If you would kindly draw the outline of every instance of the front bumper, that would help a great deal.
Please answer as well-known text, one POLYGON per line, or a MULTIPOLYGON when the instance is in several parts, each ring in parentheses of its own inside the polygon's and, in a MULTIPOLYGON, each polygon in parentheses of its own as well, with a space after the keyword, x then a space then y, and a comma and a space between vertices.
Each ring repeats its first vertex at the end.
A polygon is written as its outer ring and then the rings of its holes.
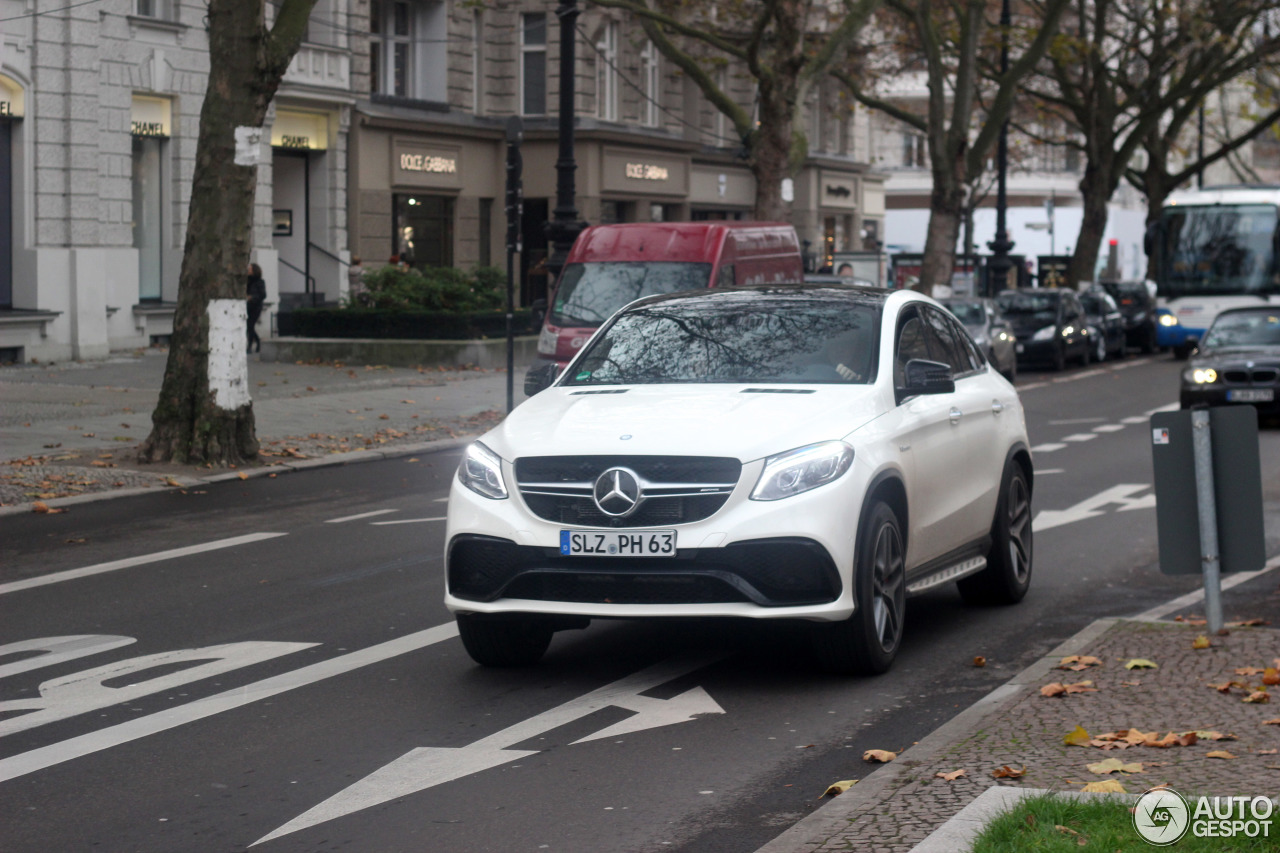
POLYGON ((1182 409, 1188 409, 1198 405, 1218 406, 1241 405, 1253 405, 1262 415, 1280 415, 1280 388, 1263 389, 1259 388, 1236 388, 1220 383, 1209 385, 1196 385, 1183 382, 1180 397, 1180 405, 1182 409), (1232 399, 1233 392, 1243 391, 1270 391, 1272 400, 1250 400, 1232 399))
POLYGON ((1028 362, 1052 362, 1062 345, 1057 337, 1046 340, 1019 339, 1015 347, 1018 360, 1028 362))
POLYGON ((1156 333, 1158 347, 1178 347, 1197 344, 1206 329, 1187 327, 1176 321, 1176 316, 1168 311, 1162 311, 1157 314, 1156 333))

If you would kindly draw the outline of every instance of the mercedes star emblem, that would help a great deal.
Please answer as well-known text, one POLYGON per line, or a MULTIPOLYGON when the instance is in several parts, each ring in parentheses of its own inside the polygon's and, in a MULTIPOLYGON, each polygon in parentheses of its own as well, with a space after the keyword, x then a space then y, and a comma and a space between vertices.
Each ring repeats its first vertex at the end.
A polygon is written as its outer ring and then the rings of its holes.
POLYGON ((642 499, 642 493, 639 478, 635 473, 625 468, 615 467, 605 471, 596 479, 593 490, 593 499, 599 510, 610 517, 625 517, 634 511, 642 499))

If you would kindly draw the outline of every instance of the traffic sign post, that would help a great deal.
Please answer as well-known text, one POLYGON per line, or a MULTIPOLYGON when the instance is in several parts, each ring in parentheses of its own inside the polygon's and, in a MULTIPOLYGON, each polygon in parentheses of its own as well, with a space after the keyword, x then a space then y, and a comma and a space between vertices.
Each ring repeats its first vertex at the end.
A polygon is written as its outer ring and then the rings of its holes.
POLYGON ((1252 406, 1232 406, 1158 413, 1151 417, 1151 422, 1160 565, 1163 574, 1203 574, 1208 628, 1215 633, 1223 627, 1220 574, 1261 569, 1265 561, 1265 549, 1257 413, 1252 406))
POLYGON ((521 251, 522 185, 522 158, 520 148, 522 137, 522 119, 518 116, 510 116, 506 124, 507 155, 506 164, 506 208, 507 225, 506 246, 507 274, 507 307, 506 320, 507 354, 506 401, 508 414, 514 407, 514 389, 513 384, 514 362, 514 255, 521 251))

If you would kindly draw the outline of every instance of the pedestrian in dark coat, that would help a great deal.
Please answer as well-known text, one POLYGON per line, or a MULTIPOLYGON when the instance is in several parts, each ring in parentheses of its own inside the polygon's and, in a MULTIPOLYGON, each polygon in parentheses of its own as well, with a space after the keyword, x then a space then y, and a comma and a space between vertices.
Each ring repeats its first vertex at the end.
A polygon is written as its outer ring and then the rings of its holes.
POLYGON ((256 331, 256 326, 261 315, 266 298, 266 287, 260 266, 255 263, 250 263, 248 270, 246 298, 247 302, 248 340, 248 352, 254 352, 255 348, 260 352, 261 346, 261 340, 256 331))

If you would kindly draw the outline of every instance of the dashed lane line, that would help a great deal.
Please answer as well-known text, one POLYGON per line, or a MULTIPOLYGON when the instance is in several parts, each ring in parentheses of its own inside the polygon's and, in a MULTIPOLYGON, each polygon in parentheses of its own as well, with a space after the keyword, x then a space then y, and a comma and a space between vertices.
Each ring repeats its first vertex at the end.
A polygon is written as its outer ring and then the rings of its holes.
POLYGON ((370 523, 374 526, 381 526, 407 524, 442 521, 446 520, 446 517, 431 517, 429 518, 404 519, 388 521, 374 522, 370 523))
POLYGON ((377 516, 392 513, 400 511, 396 509, 383 509, 328 520, 324 523, 332 524, 343 523, 377 516))
POLYGON ((1081 443, 1093 440, 1099 436, 1095 433, 1078 433, 1063 437, 1063 441, 1066 442, 1081 443))
POLYGON ((1064 443, 1045 443, 1031 448, 1033 453, 1047 453, 1057 451, 1068 446, 1064 443))
POLYGON ((264 532, 250 534, 123 559, 16 581, 0 585, 0 594, 4 594, 110 572, 132 567, 269 539, 287 535, 282 532, 264 532))
POLYGON ((1124 424, 1103 424, 1093 428, 1093 432, 1098 433, 1113 433, 1124 429, 1124 424))

